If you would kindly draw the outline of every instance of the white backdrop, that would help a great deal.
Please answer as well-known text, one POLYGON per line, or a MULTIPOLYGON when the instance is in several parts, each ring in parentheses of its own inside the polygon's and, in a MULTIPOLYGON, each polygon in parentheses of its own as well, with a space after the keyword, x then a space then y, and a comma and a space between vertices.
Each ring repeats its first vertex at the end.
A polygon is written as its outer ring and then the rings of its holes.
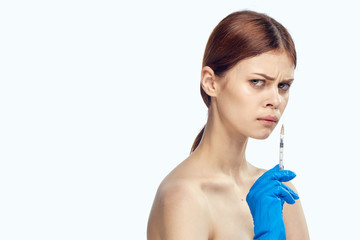
MULTIPOLYGON (((281 122, 285 125, 285 167, 298 173, 294 183, 299 191, 312 239, 353 239, 357 237, 356 218, 359 214, 357 166, 359 159, 359 67, 360 41, 358 24, 360 20, 356 1, 208 1, 82 1, 15 1, 0 2, 0 239, 145 239, 147 220, 155 193, 160 182, 173 168, 188 156, 194 139, 206 121, 207 109, 200 96, 200 73, 203 52, 209 35, 218 22, 233 11, 248 9, 266 13, 282 23, 293 36, 298 51, 298 65, 288 107, 281 122)), ((265 141, 249 140, 247 159, 258 167, 271 168, 278 160, 279 125, 270 137, 265 141)))

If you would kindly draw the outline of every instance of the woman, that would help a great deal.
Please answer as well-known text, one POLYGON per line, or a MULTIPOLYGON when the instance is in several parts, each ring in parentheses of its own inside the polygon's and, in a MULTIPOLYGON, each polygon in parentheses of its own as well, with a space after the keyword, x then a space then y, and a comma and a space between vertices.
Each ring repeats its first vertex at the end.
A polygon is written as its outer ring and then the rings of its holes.
POLYGON ((190 155, 167 176, 160 185, 155 198, 148 222, 148 240, 171 240, 180 239, 184 240, 219 239, 223 240, 260 239, 309 239, 306 223, 302 208, 294 187, 289 181, 296 176, 290 171, 279 171, 278 166, 268 171, 253 166, 244 158, 248 138, 263 139, 267 138, 276 126, 287 104, 289 96, 289 88, 293 81, 294 70, 296 65, 296 53, 293 41, 287 30, 279 23, 266 15, 250 11, 239 11, 231 14, 221 21, 213 31, 208 41, 204 54, 200 88, 202 97, 208 109, 208 121, 197 137, 192 147, 190 155))

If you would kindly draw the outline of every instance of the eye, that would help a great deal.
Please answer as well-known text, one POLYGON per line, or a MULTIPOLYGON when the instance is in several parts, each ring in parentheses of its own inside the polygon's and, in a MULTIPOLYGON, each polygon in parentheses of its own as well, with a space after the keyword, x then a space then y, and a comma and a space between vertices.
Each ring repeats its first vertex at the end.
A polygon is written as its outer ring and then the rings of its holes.
POLYGON ((265 80, 253 79, 249 81, 252 82, 250 83, 256 87, 260 87, 264 85, 265 85, 265 80))
POLYGON ((285 91, 287 91, 290 87, 291 85, 288 83, 279 83, 278 87, 282 90, 285 91))

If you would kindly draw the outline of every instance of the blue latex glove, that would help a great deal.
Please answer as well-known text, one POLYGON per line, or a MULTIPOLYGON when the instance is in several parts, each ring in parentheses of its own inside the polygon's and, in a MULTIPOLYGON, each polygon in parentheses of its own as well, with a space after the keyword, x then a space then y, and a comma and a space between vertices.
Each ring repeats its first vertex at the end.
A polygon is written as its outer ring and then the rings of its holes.
POLYGON ((286 239, 286 233, 282 213, 284 201, 285 201, 289 204, 294 204, 299 197, 294 191, 283 183, 289 181, 297 175, 289 170, 283 170, 279 171, 279 167, 277 164, 275 167, 267 171, 260 177, 257 180, 253 185, 247 195, 246 200, 249 206, 253 218, 254 226, 254 234, 255 232, 254 240, 281 240, 286 239))

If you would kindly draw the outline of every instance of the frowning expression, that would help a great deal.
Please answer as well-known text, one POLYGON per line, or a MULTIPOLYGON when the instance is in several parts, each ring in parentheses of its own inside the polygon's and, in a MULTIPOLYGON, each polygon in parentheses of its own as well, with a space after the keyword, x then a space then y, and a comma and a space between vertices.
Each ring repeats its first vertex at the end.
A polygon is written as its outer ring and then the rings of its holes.
POLYGON ((293 81, 294 75, 294 65, 286 53, 282 51, 270 51, 257 56, 245 59, 239 62, 222 77, 215 81, 217 85, 216 102, 216 107, 221 120, 231 130, 246 136, 258 139, 262 139, 267 138, 276 126, 284 111, 289 99, 289 89, 293 81))

